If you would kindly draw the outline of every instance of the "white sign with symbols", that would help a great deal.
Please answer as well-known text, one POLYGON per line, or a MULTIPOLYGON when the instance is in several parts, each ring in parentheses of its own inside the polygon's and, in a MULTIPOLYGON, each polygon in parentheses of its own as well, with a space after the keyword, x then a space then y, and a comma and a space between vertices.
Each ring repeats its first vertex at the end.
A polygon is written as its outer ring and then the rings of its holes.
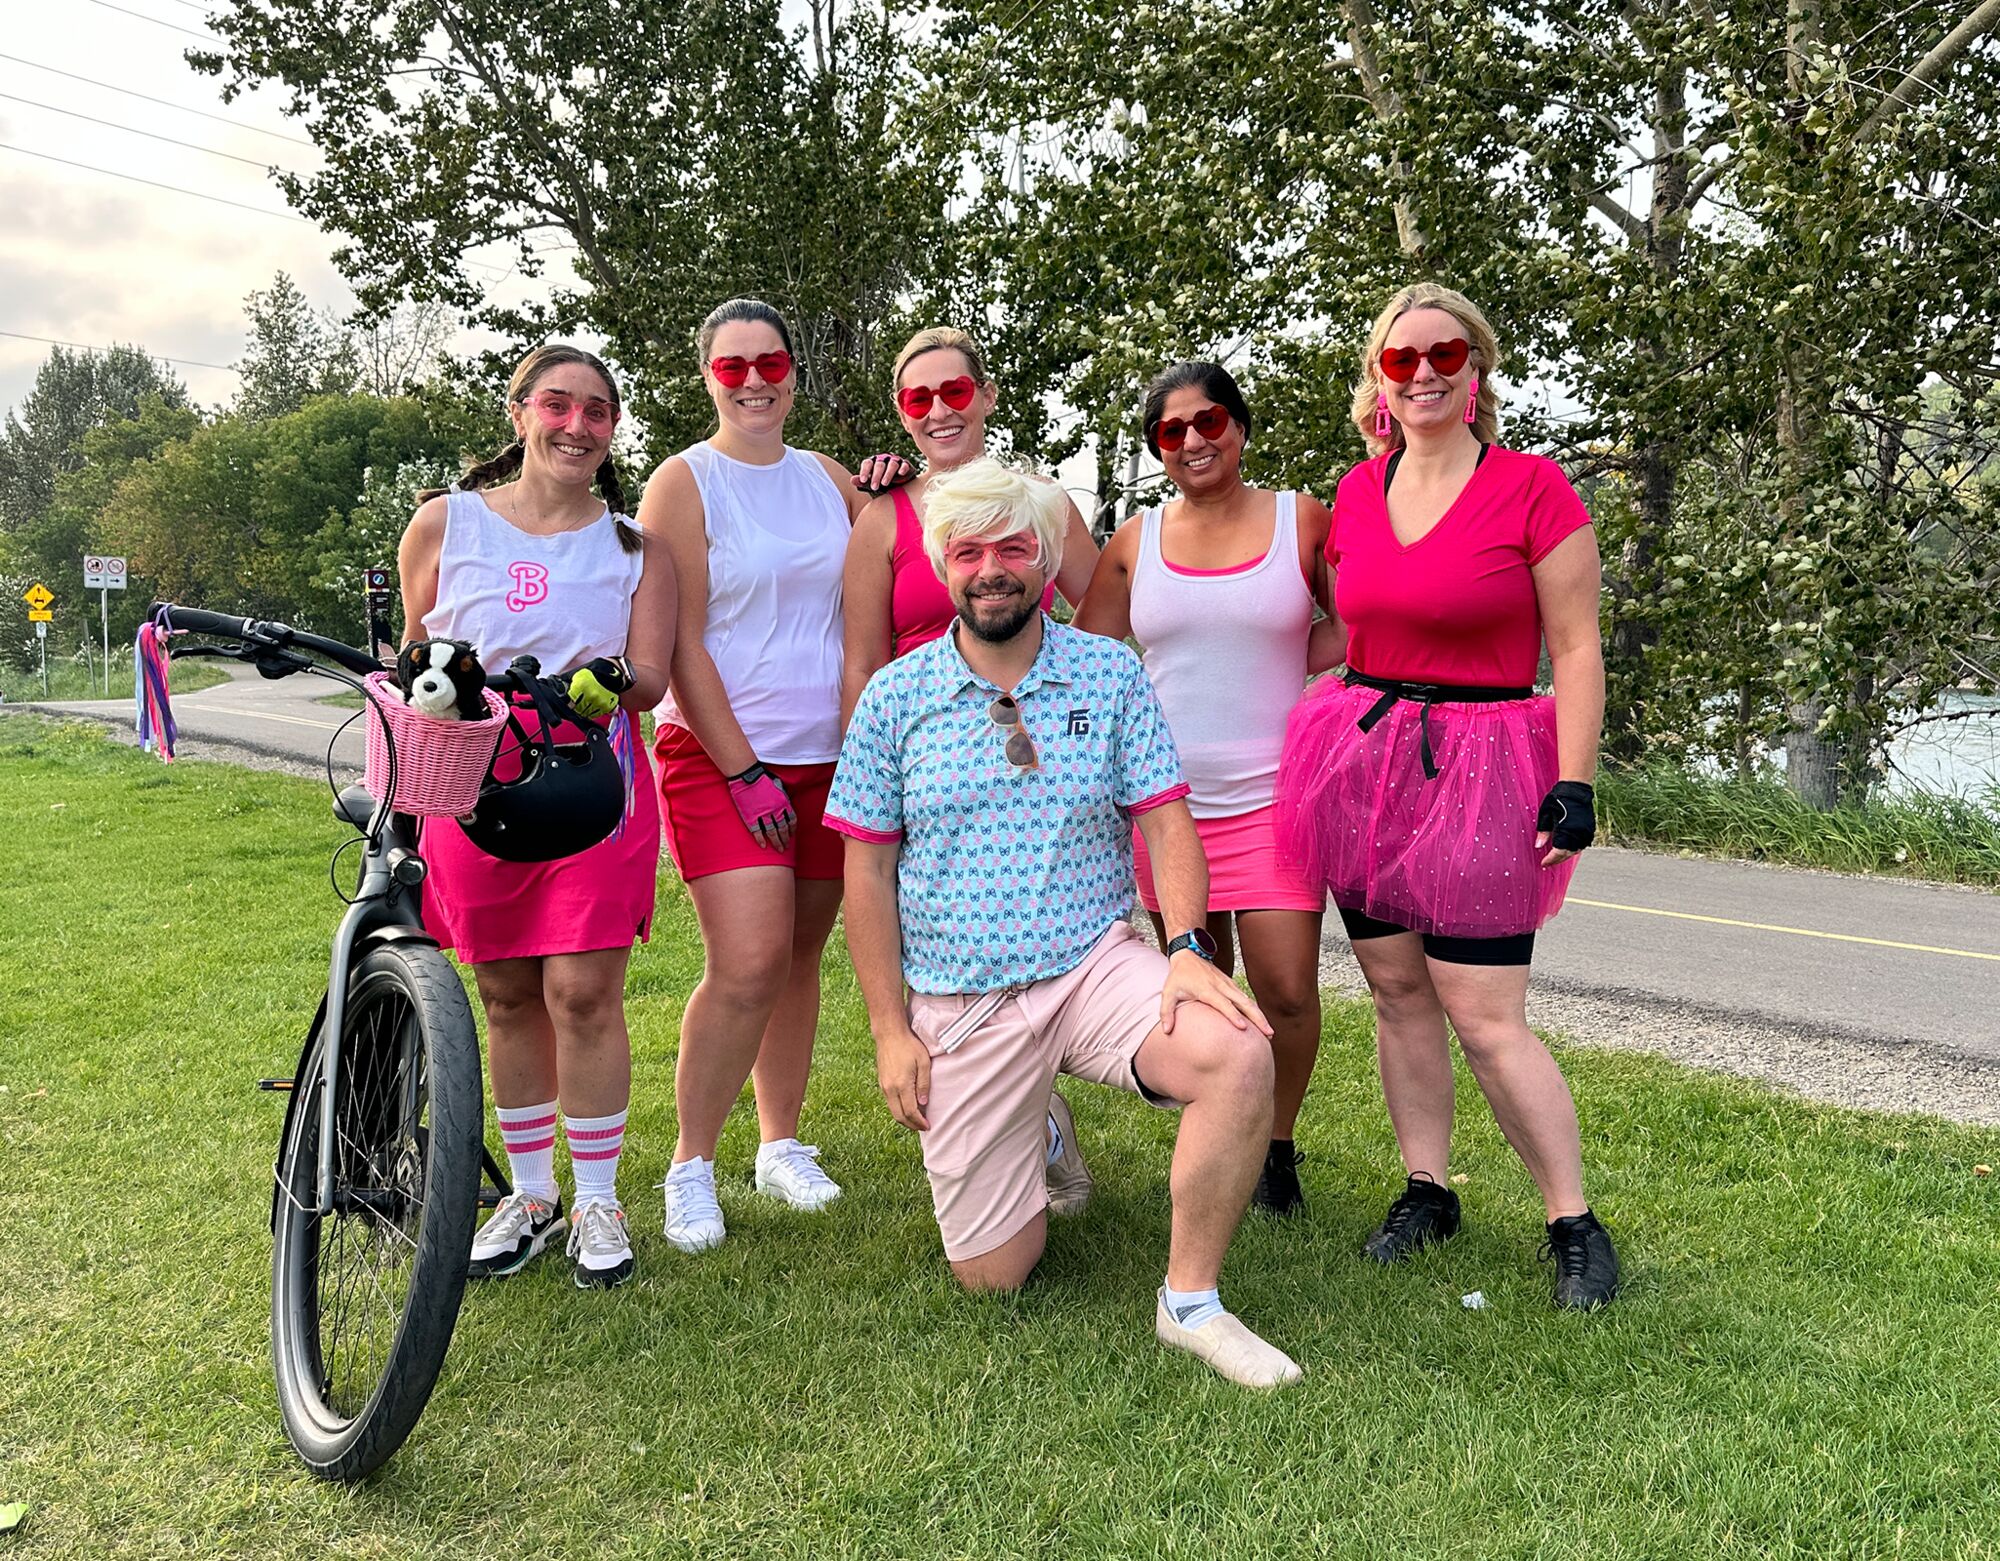
POLYGON ((127 588, 127 560, 122 557, 86 555, 84 562, 84 585, 86 589, 123 590, 127 588))

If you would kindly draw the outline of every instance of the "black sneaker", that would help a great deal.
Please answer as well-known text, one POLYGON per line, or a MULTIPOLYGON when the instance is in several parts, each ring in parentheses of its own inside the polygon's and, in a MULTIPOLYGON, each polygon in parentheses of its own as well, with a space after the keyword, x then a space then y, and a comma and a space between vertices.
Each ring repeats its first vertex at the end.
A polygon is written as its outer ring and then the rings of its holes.
POLYGON ((1291 1140, 1272 1140, 1252 1197, 1252 1206, 1277 1216, 1294 1216, 1304 1212, 1304 1200, 1296 1168, 1304 1158, 1303 1153, 1296 1151, 1291 1140))
POLYGON ((1557 1309, 1592 1310, 1608 1305, 1618 1292, 1619 1262, 1611 1238, 1594 1214, 1588 1211, 1561 1219, 1547 1225, 1547 1238, 1540 1255, 1554 1260, 1557 1270, 1553 1301, 1557 1309))
POLYGON ((1453 1191, 1436 1183, 1425 1173, 1408 1176, 1405 1189, 1393 1203, 1380 1227, 1365 1242, 1362 1255, 1384 1265, 1399 1263, 1424 1248, 1445 1241, 1458 1232, 1461 1220, 1459 1199, 1453 1191))

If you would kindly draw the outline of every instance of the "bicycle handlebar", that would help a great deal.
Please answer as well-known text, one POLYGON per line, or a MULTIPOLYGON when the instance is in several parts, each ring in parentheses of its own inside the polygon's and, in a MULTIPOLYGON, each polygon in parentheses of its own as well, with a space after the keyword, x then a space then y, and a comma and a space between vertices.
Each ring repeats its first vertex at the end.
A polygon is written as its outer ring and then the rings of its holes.
POLYGON ((148 617, 156 617, 164 609, 172 629, 226 637, 265 647, 305 651, 320 655, 359 675, 386 670, 382 661, 355 647, 290 627, 282 622, 262 621, 155 601, 149 609, 148 617))

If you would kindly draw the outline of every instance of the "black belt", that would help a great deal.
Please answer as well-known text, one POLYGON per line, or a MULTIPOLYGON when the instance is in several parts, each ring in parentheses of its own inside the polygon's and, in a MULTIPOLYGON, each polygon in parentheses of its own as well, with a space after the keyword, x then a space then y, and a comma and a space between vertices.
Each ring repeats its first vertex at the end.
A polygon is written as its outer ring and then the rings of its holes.
POLYGON ((1351 669, 1344 676, 1345 685, 1382 690, 1382 697, 1359 718, 1357 729, 1366 734, 1399 701, 1406 700, 1420 703, 1421 762, 1426 779, 1434 779, 1440 774, 1434 758, 1429 721, 1430 708, 1437 703, 1493 703, 1532 698, 1533 688, 1429 684, 1373 677, 1351 669))

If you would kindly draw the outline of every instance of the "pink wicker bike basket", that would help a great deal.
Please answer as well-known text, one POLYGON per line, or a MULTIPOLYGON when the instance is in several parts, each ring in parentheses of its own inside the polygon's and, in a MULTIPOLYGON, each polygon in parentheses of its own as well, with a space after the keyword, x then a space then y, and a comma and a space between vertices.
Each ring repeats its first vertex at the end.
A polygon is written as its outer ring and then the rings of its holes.
POLYGON ((395 809, 400 812, 428 816, 462 816, 473 811, 506 726, 507 701, 491 689, 483 691, 489 718, 478 721, 450 721, 431 716, 406 703, 392 673, 367 674, 364 680, 375 709, 366 722, 365 786, 371 794, 382 798, 390 782, 389 745, 383 729, 386 720, 395 748, 395 809))

